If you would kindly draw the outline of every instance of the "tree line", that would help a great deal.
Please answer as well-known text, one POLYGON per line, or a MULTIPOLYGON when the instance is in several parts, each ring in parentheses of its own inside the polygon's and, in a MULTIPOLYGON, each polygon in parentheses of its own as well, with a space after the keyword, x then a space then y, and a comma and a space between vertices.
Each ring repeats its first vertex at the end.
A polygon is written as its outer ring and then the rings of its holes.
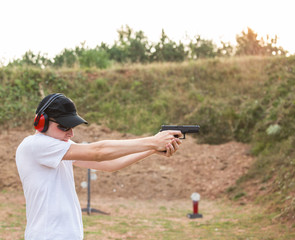
POLYGON ((155 43, 151 43, 145 35, 143 31, 135 31, 127 25, 118 30, 118 38, 113 45, 109 45, 103 42, 94 48, 85 47, 85 42, 73 49, 69 49, 65 48, 60 54, 56 55, 53 59, 49 59, 46 55, 40 53, 36 54, 31 51, 27 51, 21 58, 11 61, 7 66, 19 66, 28 65, 40 67, 51 67, 55 68, 68 67, 88 67, 107 68, 112 62, 123 63, 138 63, 167 62, 181 62, 187 60, 191 60, 207 58, 236 56, 247 55, 274 56, 286 56, 288 52, 281 47, 277 47, 277 35, 273 38, 268 37, 258 39, 258 34, 249 28, 236 36, 237 43, 235 46, 228 42, 221 42, 221 47, 219 47, 211 40, 204 39, 199 35, 189 40, 189 44, 185 44, 180 41, 178 43, 170 39, 163 29, 161 35, 159 42, 155 43))

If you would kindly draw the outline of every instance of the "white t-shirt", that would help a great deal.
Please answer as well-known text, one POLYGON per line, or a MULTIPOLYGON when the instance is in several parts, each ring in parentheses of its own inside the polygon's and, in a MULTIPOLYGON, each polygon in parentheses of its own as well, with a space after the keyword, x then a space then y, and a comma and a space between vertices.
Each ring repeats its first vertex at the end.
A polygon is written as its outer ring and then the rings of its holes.
POLYGON ((73 142, 72 141, 66 142, 39 133, 25 138, 19 146, 16 152, 16 161, 17 167, 23 187, 26 203, 26 210, 27 224, 25 234, 25 240, 79 240, 83 239, 83 229, 81 209, 75 188, 73 172, 72 161, 61 160, 73 142))

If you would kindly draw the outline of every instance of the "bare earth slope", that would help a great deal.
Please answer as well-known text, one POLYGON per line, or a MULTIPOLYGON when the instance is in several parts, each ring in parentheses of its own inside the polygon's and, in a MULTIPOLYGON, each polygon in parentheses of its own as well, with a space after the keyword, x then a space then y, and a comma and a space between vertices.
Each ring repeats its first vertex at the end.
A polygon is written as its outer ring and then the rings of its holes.
MULTIPOLYGON (((180 150, 172 158, 167 158, 156 155, 150 157, 125 169, 114 173, 96 172, 97 180, 91 182, 91 192, 108 197, 116 197, 146 199, 179 199, 188 198, 194 192, 200 193, 202 197, 214 199, 221 195, 229 187, 234 184, 237 179, 246 172, 253 161, 252 157, 248 155, 249 148, 247 145, 235 142, 231 142, 220 145, 215 145, 197 144, 195 139, 189 136, 182 143, 180 150)), ((24 137, 34 133, 34 131, 21 131, 17 129, 7 131, 3 129, 0 133, 0 189, 22 189, 15 163, 15 152, 17 147, 24 137)), ((136 138, 136 136, 114 132, 105 127, 94 125, 88 127, 84 126, 79 126, 75 131, 75 136, 73 140, 77 142, 91 142, 106 139, 119 139, 136 138)), ((76 187, 79 194, 87 191, 80 186, 82 181, 87 181, 87 170, 75 168, 75 173, 76 187)))

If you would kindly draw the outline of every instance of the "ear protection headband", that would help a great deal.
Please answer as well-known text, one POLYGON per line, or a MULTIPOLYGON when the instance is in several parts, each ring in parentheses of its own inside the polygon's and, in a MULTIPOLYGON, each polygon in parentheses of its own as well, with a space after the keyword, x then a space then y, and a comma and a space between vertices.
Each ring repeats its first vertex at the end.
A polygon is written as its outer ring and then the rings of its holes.
POLYGON ((58 98, 63 96, 63 94, 53 94, 49 99, 41 108, 36 115, 34 121, 34 125, 35 129, 41 132, 46 132, 48 129, 49 123, 49 119, 48 115, 44 112, 50 105, 50 104, 58 98))

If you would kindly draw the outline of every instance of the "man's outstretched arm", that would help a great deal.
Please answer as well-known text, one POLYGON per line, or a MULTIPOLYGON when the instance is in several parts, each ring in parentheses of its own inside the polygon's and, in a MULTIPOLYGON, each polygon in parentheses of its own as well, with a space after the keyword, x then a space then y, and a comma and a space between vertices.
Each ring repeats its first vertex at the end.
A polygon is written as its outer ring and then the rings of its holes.
POLYGON ((72 144, 66 154, 64 155, 63 160, 68 160, 91 161, 104 161, 117 159, 131 154, 143 152, 152 150, 160 152, 165 151, 168 144, 170 144, 177 139, 175 136, 181 137, 182 135, 180 131, 163 131, 151 137, 142 138, 126 140, 108 140, 100 141, 89 144, 72 144))
POLYGON ((103 171, 110 172, 118 171, 119 170, 129 166, 155 153, 169 157, 173 155, 178 149, 180 143, 182 142, 178 139, 172 141, 172 144, 168 144, 165 152, 158 152, 154 150, 151 150, 143 152, 131 154, 117 159, 106 161, 97 162, 95 161, 75 161, 73 164, 78 167, 87 168, 103 171))

